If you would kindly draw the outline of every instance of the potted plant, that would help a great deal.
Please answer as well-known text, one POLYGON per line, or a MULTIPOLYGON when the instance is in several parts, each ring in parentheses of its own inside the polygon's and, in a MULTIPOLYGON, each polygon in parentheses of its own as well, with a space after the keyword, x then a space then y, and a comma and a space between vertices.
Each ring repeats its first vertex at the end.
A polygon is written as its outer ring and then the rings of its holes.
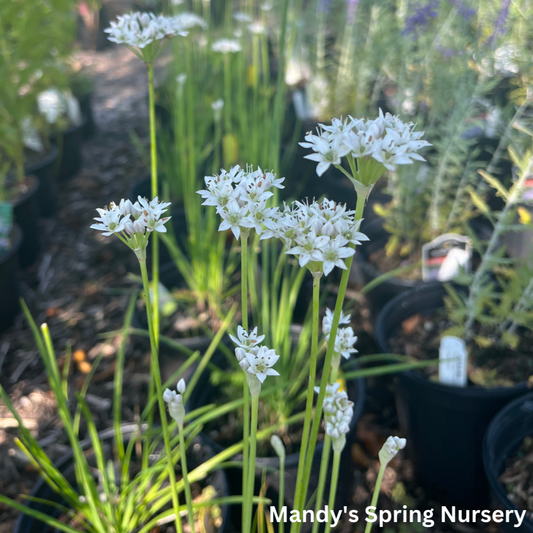
POLYGON ((531 273, 527 264, 519 264, 506 258, 502 235, 511 228, 527 228, 526 224, 514 224, 515 213, 528 196, 523 194, 526 180, 531 171, 531 152, 520 157, 511 149, 511 155, 520 175, 509 191, 495 177, 483 173, 489 184, 495 187, 505 202, 503 210, 495 215, 483 201, 477 204, 495 225, 492 235, 487 245, 477 244, 482 259, 475 273, 461 275, 455 280, 459 285, 428 284, 401 295, 390 301, 380 314, 376 326, 377 341, 383 353, 396 352, 423 359, 440 359, 439 376, 417 372, 405 373, 398 377, 397 398, 401 421, 413 446, 413 459, 417 474, 422 482, 450 501, 467 506, 482 506, 488 498, 488 486, 483 470, 481 450, 484 433, 490 421, 503 406, 527 391, 529 378, 533 370, 528 352, 531 329, 531 273), (441 360, 453 356, 459 358, 454 379, 448 378, 447 365, 441 360))

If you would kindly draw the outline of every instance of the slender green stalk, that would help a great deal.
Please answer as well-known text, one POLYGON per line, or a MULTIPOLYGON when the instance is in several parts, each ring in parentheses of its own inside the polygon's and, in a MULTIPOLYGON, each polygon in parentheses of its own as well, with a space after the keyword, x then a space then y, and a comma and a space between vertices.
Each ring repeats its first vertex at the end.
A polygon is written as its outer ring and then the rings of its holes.
MULTIPOLYGON (((316 496, 315 511, 315 515, 322 507, 325 485, 329 464, 329 459, 331 447, 331 437, 327 434, 324 440, 318 484, 316 496)), ((312 533, 318 533, 319 522, 315 519, 312 529, 312 533)))
POLYGON ((145 294, 148 324, 149 328, 151 347, 151 373, 152 379, 155 384, 157 399, 161 420, 161 426, 165 449, 168 461, 168 472, 173 505, 177 533, 182 533, 182 526, 179 511, 179 502, 174 465, 172 461, 172 453, 168 431, 168 427, 166 410, 163 395, 160 370, 159 366, 157 336, 155 332, 148 276, 145 258, 139 258, 142 278, 145 294))
POLYGON ((192 498, 189 480, 188 477, 188 470, 186 456, 186 449, 184 436, 183 425, 178 423, 178 428, 180 447, 181 452, 180 454, 183 477, 184 487, 189 524, 192 533, 195 530, 194 525, 194 514, 192 504, 192 498))
MULTIPOLYGON (((334 457, 333 462, 332 475, 330 487, 330 491, 328 505, 329 509, 332 510, 335 508, 335 501, 338 482, 339 469, 340 465, 341 451, 334 451, 334 457)), ((328 520, 325 529, 325 533, 329 533, 331 528, 330 520, 328 520)))
POLYGON ((256 447, 257 439, 258 402, 258 395, 252 395, 251 408, 252 413, 251 418, 251 426, 249 446, 250 450, 249 454, 248 475, 246 491, 243 495, 244 500, 246 504, 246 521, 244 525, 242 533, 251 533, 253 499, 255 475, 256 447))
MULTIPOLYGON (((284 505, 285 481, 285 457, 284 455, 280 457, 280 462, 279 477, 280 475, 279 484, 279 490, 278 511, 281 511, 284 505)), ((280 521, 278 528, 278 533, 284 533, 284 521, 280 521)))
POLYGON ((232 129, 231 124, 231 75, 230 58, 230 54, 224 54, 224 105, 223 109, 224 111, 225 127, 226 133, 231 133, 232 129))
MULTIPOLYGON (((312 337, 311 352, 309 362, 309 374, 304 425, 300 450, 299 465, 304 465, 307 457, 309 435, 313 410, 314 390, 316 379, 316 367, 318 348, 319 318, 320 280, 320 276, 313 276, 313 295, 312 304, 313 308, 312 329, 312 337)), ((303 482, 304 468, 298 468, 295 495, 295 502, 304 502, 307 494, 307 484, 303 482)))
MULTIPOLYGON (((371 505, 376 508, 378 500, 380 489, 384 475, 387 464, 381 464, 373 494, 371 505)), ((372 528, 372 522, 367 522, 365 529, 365 533, 370 533, 372 528)))
MULTIPOLYGON (((158 196, 157 152, 156 135, 155 107, 154 80, 153 63, 148 63, 149 106, 150 136, 151 170, 151 190, 152 198, 158 196)), ((159 314, 159 245, 157 232, 153 232, 152 239, 152 269, 153 291, 153 317, 155 337, 155 346, 158 346, 159 340, 159 325, 160 321, 159 314)))
MULTIPOLYGON (((349 275, 353 261, 353 255, 346 260, 346 270, 343 271, 338 293, 326 355, 324 362, 322 377, 320 383, 320 389, 315 410, 308 447, 303 468, 303 472, 300 485, 296 487, 294 510, 303 511, 305 496, 301 497, 303 492, 301 487, 307 487, 309 482, 314 454, 320 426, 326 387, 329 381, 329 375, 331 367, 334 346, 341 313, 348 282, 349 275)), ((355 220, 361 220, 362 218, 367 196, 358 193, 355 216, 355 220)), ((301 524, 295 522, 291 526, 291 533, 298 533, 301 528, 301 524)), ((299 472, 302 467, 301 462, 299 466, 299 472)))

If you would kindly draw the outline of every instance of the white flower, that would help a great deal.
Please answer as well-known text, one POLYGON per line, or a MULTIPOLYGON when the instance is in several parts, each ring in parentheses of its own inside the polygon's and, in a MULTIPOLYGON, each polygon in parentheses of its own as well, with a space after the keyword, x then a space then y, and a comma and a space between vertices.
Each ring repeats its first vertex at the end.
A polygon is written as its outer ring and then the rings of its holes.
POLYGON ((237 338, 230 334, 231 340, 239 347, 246 349, 259 345, 265 337, 265 335, 257 336, 257 327, 252 330, 253 331, 248 332, 241 326, 239 324, 237 332, 237 338))
POLYGON ((250 23, 254 20, 249 15, 243 12, 236 12, 233 16, 233 18, 239 22, 244 23, 250 23))
POLYGON ((326 276, 332 271, 335 266, 345 270, 347 269, 343 259, 350 257, 355 253, 354 249, 345 246, 346 241, 342 236, 338 235, 335 239, 330 239, 322 249, 323 261, 323 271, 326 276))
POLYGON ((274 450, 280 459, 285 459, 286 455, 286 450, 281 439, 278 435, 272 435, 270 442, 274 450))
POLYGON ((207 29, 207 24, 205 20, 200 16, 194 13, 187 12, 183 12, 173 17, 174 22, 177 26, 182 28, 184 30, 189 30, 199 26, 202 29, 207 29))
POLYGON ((303 156, 307 159, 318 162, 317 169, 318 176, 322 176, 327 169, 332 165, 339 165, 341 162, 341 158, 347 154, 350 150, 342 143, 343 139, 340 135, 332 138, 326 132, 319 135, 314 135, 309 132, 305 137, 305 142, 298 143, 305 148, 310 148, 316 153, 303 156))
MULTIPOLYGON (((351 422, 353 415, 353 402, 349 401, 346 391, 339 391, 340 384, 337 382, 331 385, 327 385, 323 405, 326 434, 334 439, 338 439, 349 432, 351 422)), ((320 393, 320 388, 315 386, 315 392, 320 393)))
POLYGON ((388 464, 397 454, 401 449, 405 448, 406 444, 406 439, 400 438, 396 436, 389 436, 379 453, 379 458, 382 465, 388 464))
POLYGON ((110 35, 108 39, 113 42, 143 49, 150 44, 165 38, 180 35, 187 35, 177 18, 160 15, 157 16, 152 13, 144 13, 136 12, 127 14, 118 17, 116 22, 111 22, 110 28, 103 30, 110 35))
MULTIPOLYGON (((332 321, 333 323, 334 312, 327 308, 325 315, 322 322, 322 331, 326 337, 327 341, 329 339, 329 335, 331 331, 332 321)), ((349 325, 351 316, 350 314, 345 315, 341 309, 341 312, 338 326, 349 325)))
POLYGON ((31 117, 25 117, 21 122, 21 128, 24 146, 36 152, 44 152, 44 145, 36 127, 34 125, 31 117))
POLYGON ((353 346, 357 340, 357 336, 354 335, 354 330, 350 327, 345 328, 338 328, 336 336, 334 350, 337 356, 341 356, 348 360, 352 353, 357 353, 357 350, 353 348, 353 346))
POLYGON ((261 35, 266 33, 266 29, 265 25, 258 21, 254 22, 248 26, 248 30, 254 35, 261 35))
POLYGON ((186 390, 186 385, 184 380, 181 378, 177 385, 177 392, 166 389, 163 394, 163 399, 168 405, 169 413, 174 420, 179 424, 177 425, 183 426, 184 419, 185 415, 185 409, 183 403, 183 399, 182 394, 184 394, 186 390))
POLYGON ((262 384, 268 376, 279 376, 278 372, 272 368, 279 358, 274 349, 270 349, 265 346, 260 347, 247 352, 246 357, 249 364, 248 373, 255 375, 262 384))
POLYGON ((241 51, 241 47, 238 41, 233 39, 219 39, 212 44, 212 50, 215 52, 219 52, 225 54, 232 53, 236 53, 241 51))
POLYGON ((213 101, 211 105, 211 107, 214 113, 214 116, 215 122, 219 122, 221 118, 221 112, 224 106, 224 100, 222 99, 218 99, 214 101, 213 101))
POLYGON ((102 231, 104 236, 110 236, 114 233, 119 233, 124 231, 126 223, 129 221, 129 215, 125 216, 122 215, 116 205, 112 203, 109 208, 96 208, 100 216, 93 219, 100 223, 91 225, 91 229, 102 231))
POLYGON ((37 102, 39 113, 44 115, 48 124, 55 124, 61 116, 67 118, 72 125, 81 125, 82 118, 79 103, 69 91, 59 91, 57 88, 53 87, 42 92, 37 95, 37 102))
POLYGON ((176 82, 179 84, 177 85, 183 86, 185 83, 187 79, 187 73, 181 73, 176 76, 176 82))
POLYGON ((166 229, 164 225, 171 217, 165 217, 161 218, 161 216, 171 204, 169 203, 160 202, 156 196, 152 201, 149 202, 145 199, 139 196, 138 199, 138 203, 142 209, 140 219, 144 224, 148 232, 156 231, 161 233, 165 233, 166 229))
POLYGON ((310 262, 318 262, 322 263, 324 259, 322 250, 331 237, 327 236, 319 236, 311 232, 309 234, 303 235, 297 237, 296 241, 298 245, 288 250, 286 253, 298 256, 299 263, 302 268, 310 262))
POLYGON ((244 228, 248 229, 254 226, 253 222, 248 215, 249 210, 246 206, 240 207, 238 202, 233 198, 231 198, 226 206, 218 211, 223 219, 219 227, 219 231, 231 230, 237 240, 240 238, 241 229, 244 228))

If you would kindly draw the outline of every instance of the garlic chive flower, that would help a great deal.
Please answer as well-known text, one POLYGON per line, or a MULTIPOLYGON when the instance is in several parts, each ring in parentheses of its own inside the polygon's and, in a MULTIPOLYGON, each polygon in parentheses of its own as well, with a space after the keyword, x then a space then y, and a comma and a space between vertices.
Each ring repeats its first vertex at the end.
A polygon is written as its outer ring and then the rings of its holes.
POLYGON ((325 199, 321 202, 314 201, 310 204, 296 201, 290 207, 286 206, 283 212, 277 212, 265 225, 268 229, 261 235, 261 239, 275 237, 281 239, 288 249, 286 253, 297 257, 301 267, 306 266, 315 275, 328 275, 335 267, 346 269, 344 259, 352 256, 356 251, 348 244, 358 245, 362 241, 368 240, 367 236, 358 231, 361 221, 354 221, 354 211, 347 210, 345 206, 325 199))
POLYGON ((206 30, 208 26, 204 18, 194 13, 188 12, 182 12, 172 17, 173 23, 184 30, 191 30, 197 27, 206 30))
MULTIPOLYGON (((345 435, 350 431, 350 424, 353 417, 353 402, 349 401, 346 391, 339 391, 340 384, 337 382, 331 385, 327 385, 323 404, 324 418, 326 434, 333 439, 333 449, 336 451, 342 451, 346 441, 345 435)), ((320 387, 315 387, 315 391, 318 395, 320 391, 320 387)))
POLYGON ((279 376, 278 372, 272 368, 279 358, 275 351, 259 344, 266 337, 263 335, 257 335, 257 327, 248 332, 239 325, 237 338, 230 335, 231 340, 237 345, 235 352, 236 358, 244 372, 252 395, 259 395, 262 384, 268 376, 279 376))
MULTIPOLYGON (((341 356, 348 359, 352 353, 357 353, 357 350, 353 348, 353 346, 357 340, 352 327, 346 327, 342 328, 343 325, 348 326, 350 322, 351 315, 346 315, 341 311, 335 342, 334 349, 333 362, 337 367, 340 363, 340 358, 341 356)), ((330 309, 326 309, 326 313, 323 319, 322 326, 322 330, 327 341, 329 341, 332 323, 334 314, 330 309)))
POLYGON ((253 35, 261 35, 266 34, 266 28, 264 24, 259 21, 254 21, 254 22, 248 25, 248 31, 253 35))
MULTIPOLYGON (((322 331, 326 338, 326 340, 329 340, 329 335, 331 331, 332 324, 334 315, 334 313, 331 309, 327 308, 325 315, 322 322, 322 331)), ((339 322, 338 326, 346 325, 350 324, 351 315, 349 314, 345 315, 343 311, 341 310, 339 322)))
POLYGON ((406 444, 406 439, 395 436, 389 436, 387 440, 384 444, 379 453, 379 458, 382 466, 388 464, 397 454, 401 449, 405 448, 406 444))
POLYGON ((219 227, 219 231, 231 230, 236 239, 240 238, 242 232, 249 232, 253 227, 260 236, 265 228, 271 228, 278 215, 278 209, 266 207, 266 201, 274 195, 270 188, 284 188, 282 184, 285 178, 277 178, 272 172, 265 172, 259 168, 255 171, 248 167, 246 171, 237 166, 231 168, 228 172, 222 169, 219 175, 205 177, 206 189, 198 191, 204 200, 203 205, 216 207, 217 213, 221 216, 222 221, 219 227))
POLYGON ((185 409, 183 403, 183 395, 186 391, 186 385, 184 380, 181 378, 177 385, 177 391, 173 391, 167 388, 163 394, 163 400, 167 403, 170 415, 181 428, 183 426, 185 414, 185 409))
POLYGON ((114 234, 134 251, 140 258, 145 257, 145 252, 150 234, 154 231, 161 233, 166 232, 165 224, 172 217, 163 215, 167 210, 171 203, 159 202, 157 197, 150 201, 139 196, 137 202, 133 203, 129 200, 122 199, 118 205, 113 202, 103 209, 97 208, 99 216, 93 219, 98 222, 89 227, 102 232, 103 236, 110 236, 114 234))
POLYGON ((414 160, 425 161, 416 151, 431 144, 421 139, 424 133, 414 131, 415 124, 402 122, 397 116, 393 116, 388 113, 384 115, 380 108, 379 115, 376 119, 356 119, 349 117, 343 120, 334 118, 331 125, 319 124, 316 135, 310 132, 305 136, 305 142, 300 143, 301 147, 313 149, 313 153, 303 157, 318 162, 316 173, 320 176, 332 165, 340 165, 343 157, 348 156, 356 160, 355 166, 356 174, 351 178, 355 186, 359 183, 366 187, 373 185, 385 170, 394 170, 397 165, 411 164, 414 160))
POLYGON ((212 44, 212 51, 217 52, 224 54, 232 53, 236 53, 241 51, 241 46, 237 40, 233 39, 219 39, 212 44))
POLYGON ((280 437, 279 436, 274 434, 271 438, 270 441, 272 447, 278 456, 281 460, 284 460, 286 456, 286 450, 280 437))
POLYGON ((176 36, 186 36, 187 32, 178 18, 161 15, 156 15, 152 13, 145 13, 135 12, 120 16, 104 31, 109 34, 108 39, 112 42, 126 45, 134 53, 149 64, 155 60, 162 50, 163 40, 176 36))
POLYGON ((239 22, 244 23, 252 23, 253 21, 252 17, 247 14, 248 13, 242 12, 236 12, 233 16, 234 19, 239 22))

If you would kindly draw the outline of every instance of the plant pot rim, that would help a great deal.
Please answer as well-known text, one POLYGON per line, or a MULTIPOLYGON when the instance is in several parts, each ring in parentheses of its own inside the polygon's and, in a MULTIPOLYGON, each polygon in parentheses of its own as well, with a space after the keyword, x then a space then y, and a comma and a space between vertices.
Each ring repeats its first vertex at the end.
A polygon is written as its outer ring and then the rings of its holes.
MULTIPOLYGON (((433 389, 441 394, 457 397, 474 398, 482 399, 489 394, 495 396, 506 396, 509 391, 519 391, 523 390, 525 392, 529 390, 527 381, 522 382, 509 387, 457 387, 446 385, 431 381, 419 370, 408 370, 400 373, 401 376, 406 378, 426 387, 433 389)), ((385 323, 391 311, 398 308, 401 308, 407 299, 411 299, 416 296, 423 296, 423 293, 444 293, 446 284, 436 281, 425 283, 419 287, 413 289, 400 294, 395 297, 387 303, 379 315, 376 323, 375 332, 376 341, 382 353, 390 353, 389 339, 389 335, 392 331, 385 323)), ((409 314, 410 310, 406 309, 406 319, 418 313, 409 314)))
MULTIPOLYGON (((503 502, 508 509, 515 510, 522 510, 513 502, 509 499, 508 494, 499 478, 502 472, 496 471, 490 451, 490 443, 495 440, 497 432, 501 430, 500 423, 504 421, 509 421, 511 413, 512 413, 523 404, 529 402, 533 404, 533 392, 520 397, 511 402, 498 412, 488 427, 483 443, 483 460, 487 477, 491 488, 502 503, 503 502)), ((512 434, 509 439, 510 443, 506 452, 508 453, 512 452, 514 448, 518 447, 524 438, 528 436, 525 431, 519 432, 518 430, 514 439, 512 434)), ((531 527, 533 524, 531 517, 526 514, 526 519, 531 527)), ((508 455, 502 458, 502 466, 505 466, 505 462, 508 458, 508 455)))
POLYGON ((32 174, 26 174, 25 178, 27 182, 28 186, 28 190, 19 196, 16 202, 12 203, 13 209, 14 210, 24 203, 38 192, 40 185, 40 183, 36 176, 32 174))
POLYGON ((57 148, 54 144, 50 144, 47 152, 45 153, 43 158, 39 161, 29 166, 25 166, 25 170, 26 174, 34 174, 38 170, 51 164, 57 159, 59 153, 57 148))
POLYGON ((10 233, 12 244, 10 248, 6 250, 0 252, 0 265, 5 263, 9 261, 18 251, 22 243, 23 237, 21 229, 15 222, 11 229, 10 233))

